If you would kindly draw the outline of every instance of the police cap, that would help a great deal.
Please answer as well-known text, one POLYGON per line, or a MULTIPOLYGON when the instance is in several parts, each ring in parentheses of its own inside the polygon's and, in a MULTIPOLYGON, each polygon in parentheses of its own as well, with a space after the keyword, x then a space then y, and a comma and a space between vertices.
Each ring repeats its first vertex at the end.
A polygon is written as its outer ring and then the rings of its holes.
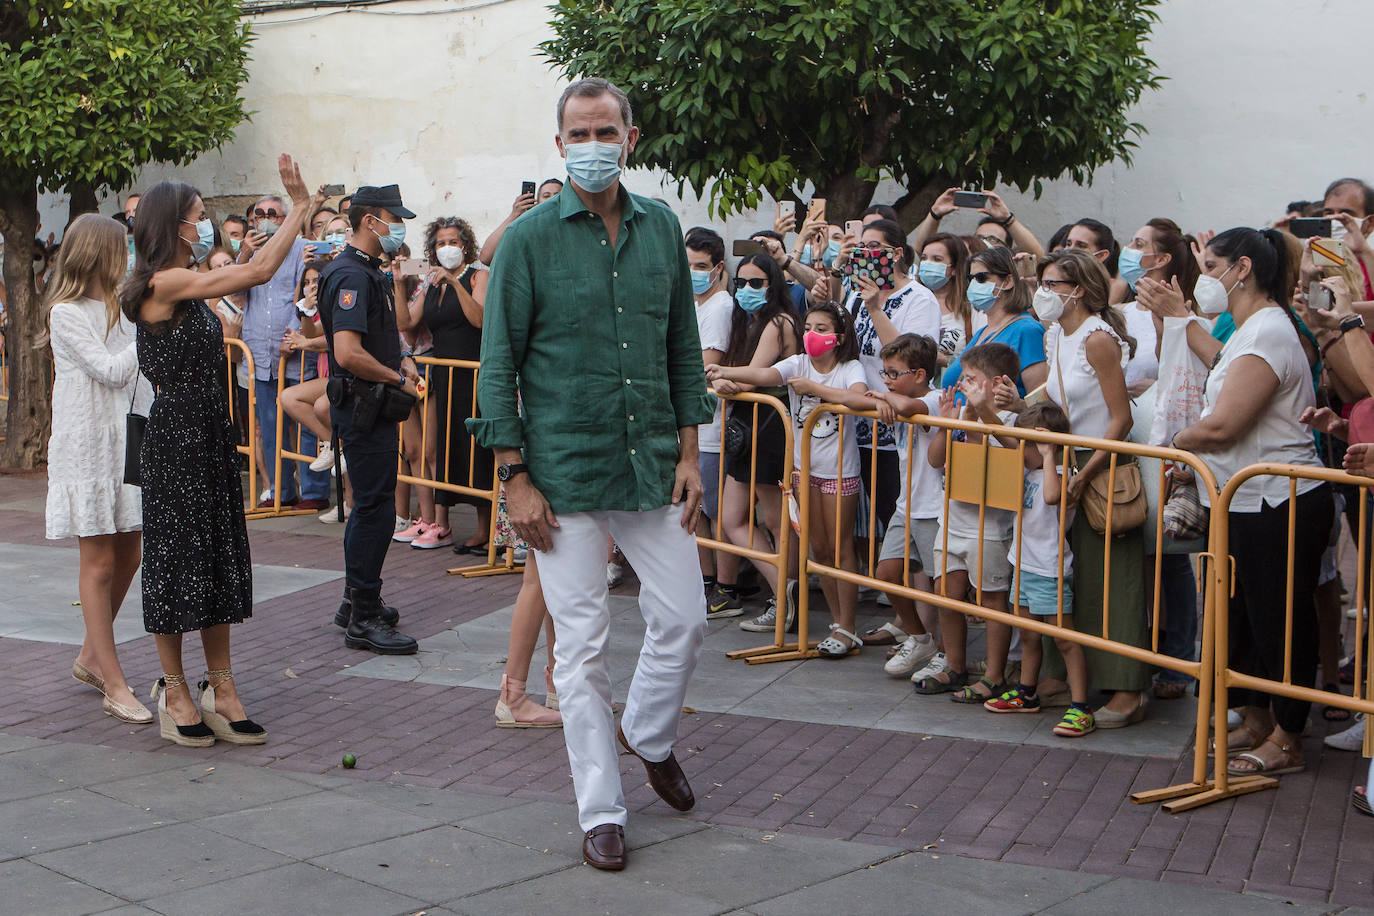
POLYGON ((385 186, 363 186, 358 188, 352 196, 351 205, 356 206, 382 208, 401 218, 414 218, 416 214, 403 205, 398 185, 392 184, 385 186))

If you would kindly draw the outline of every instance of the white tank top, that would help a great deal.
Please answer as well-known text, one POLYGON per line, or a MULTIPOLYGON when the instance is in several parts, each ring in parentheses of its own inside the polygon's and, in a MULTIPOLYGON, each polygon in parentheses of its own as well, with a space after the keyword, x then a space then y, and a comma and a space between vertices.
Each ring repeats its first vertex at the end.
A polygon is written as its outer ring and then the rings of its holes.
POLYGON ((1086 319, 1074 333, 1066 335, 1058 322, 1052 324, 1046 334, 1045 345, 1049 363, 1047 393, 1053 401, 1063 407, 1069 419, 1071 434, 1105 439, 1111 416, 1096 373, 1086 357, 1085 346, 1087 338, 1096 331, 1106 331, 1120 346, 1123 371, 1129 359, 1129 348, 1100 317, 1093 315, 1086 319))

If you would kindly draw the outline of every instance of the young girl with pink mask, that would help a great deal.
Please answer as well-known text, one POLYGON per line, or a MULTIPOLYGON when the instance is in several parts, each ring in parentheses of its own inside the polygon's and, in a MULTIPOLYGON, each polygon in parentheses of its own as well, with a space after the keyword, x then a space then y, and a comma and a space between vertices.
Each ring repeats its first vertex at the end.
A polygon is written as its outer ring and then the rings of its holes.
MULTIPOLYGON (((867 388, 850 317, 832 302, 813 305, 805 316, 804 353, 789 357, 768 368, 708 366, 708 380, 724 379, 762 387, 787 384, 795 428, 793 491, 803 498, 799 475, 803 427, 811 412, 824 402, 864 410, 871 409, 871 402, 864 397, 867 388)), ((804 491, 810 502, 810 517, 819 523, 811 525, 810 549, 817 562, 857 572, 853 533, 860 482, 859 457, 853 418, 826 413, 813 428, 810 445, 809 487, 804 491), (839 543, 835 543, 835 531, 840 531, 839 543)), ((859 650, 863 643, 854 632, 858 586, 823 576, 820 581, 833 619, 829 636, 816 647, 822 657, 841 658, 859 650)))

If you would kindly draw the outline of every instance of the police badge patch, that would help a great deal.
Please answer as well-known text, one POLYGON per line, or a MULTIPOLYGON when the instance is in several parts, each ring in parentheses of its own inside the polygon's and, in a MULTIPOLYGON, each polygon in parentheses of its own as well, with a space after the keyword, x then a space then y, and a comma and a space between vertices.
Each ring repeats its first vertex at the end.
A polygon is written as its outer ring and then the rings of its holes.
POLYGON ((352 290, 344 289, 340 291, 338 303, 339 308, 343 310, 349 310, 356 304, 356 291, 352 290))

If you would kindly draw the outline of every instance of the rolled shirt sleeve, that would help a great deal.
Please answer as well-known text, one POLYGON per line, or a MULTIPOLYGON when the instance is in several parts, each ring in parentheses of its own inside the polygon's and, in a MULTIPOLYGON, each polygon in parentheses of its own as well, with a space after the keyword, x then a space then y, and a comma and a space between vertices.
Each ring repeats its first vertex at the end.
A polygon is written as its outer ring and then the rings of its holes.
MULTIPOLYGON (((669 395, 679 429, 711 422, 715 414, 716 398, 707 392, 699 331, 688 263, 684 246, 679 245, 669 302, 667 346, 669 395)), ((680 223, 676 235, 681 236, 680 223)))
POLYGON ((524 431, 517 394, 518 367, 523 364, 533 311, 533 293, 532 262, 528 256, 527 236, 517 233, 506 238, 493 263, 484 305, 482 339, 477 386, 477 397, 480 416, 465 420, 466 427, 480 445, 487 448, 524 448, 524 431))

